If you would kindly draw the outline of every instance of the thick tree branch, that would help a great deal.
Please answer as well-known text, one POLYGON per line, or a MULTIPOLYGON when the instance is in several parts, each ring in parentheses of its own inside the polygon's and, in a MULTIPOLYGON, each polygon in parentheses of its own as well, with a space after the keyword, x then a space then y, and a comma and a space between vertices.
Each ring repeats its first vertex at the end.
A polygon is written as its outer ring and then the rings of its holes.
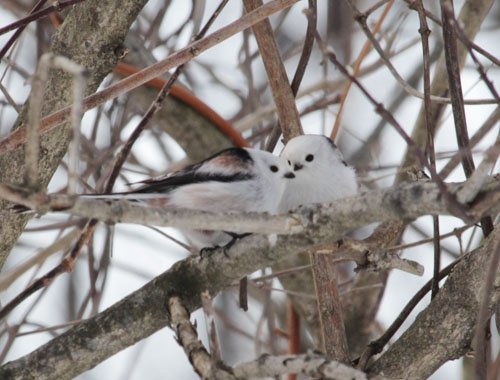
MULTIPOLYGON (((24 196, 12 188, 0 184, 0 198, 21 204, 38 212, 60 211, 83 217, 91 218, 110 223, 132 223, 195 229, 224 230, 239 232, 294 234, 305 233, 309 229, 315 229, 320 220, 328 219, 328 223, 342 229, 354 229, 373 222, 396 220, 410 221, 423 215, 433 214, 452 215, 454 211, 449 209, 437 185, 431 182, 418 182, 414 183, 404 183, 394 187, 370 191, 329 204, 319 206, 301 207, 294 213, 274 216, 256 213, 213 213, 194 210, 168 209, 157 207, 147 207, 131 201, 94 199, 68 195, 38 193, 24 196)), ((469 208, 470 216, 476 220, 486 212, 482 198, 489 197, 490 202, 500 198, 499 188, 500 178, 490 177, 484 183, 477 202, 478 210, 472 199, 464 208, 469 208)), ((447 189, 452 194, 459 193, 465 182, 447 185, 447 189)), ((490 208, 489 213, 495 215, 500 205, 493 203, 494 207, 490 208)))
POLYGON ((239 364, 232 369, 237 379, 262 378, 267 378, 292 373, 302 373, 312 378, 333 379, 367 380, 367 376, 362 372, 339 362, 333 361, 318 353, 309 353, 300 355, 291 355, 277 356, 263 355, 256 360, 251 362, 239 364))

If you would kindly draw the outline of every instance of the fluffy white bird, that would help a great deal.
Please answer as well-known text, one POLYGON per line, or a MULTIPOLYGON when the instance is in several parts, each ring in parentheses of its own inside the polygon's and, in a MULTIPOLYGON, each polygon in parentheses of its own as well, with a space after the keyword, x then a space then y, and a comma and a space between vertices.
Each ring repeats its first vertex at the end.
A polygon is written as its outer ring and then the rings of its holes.
MULTIPOLYGON (((218 212, 267 212, 272 214, 277 212, 279 203, 288 181, 295 177, 283 159, 265 151, 247 148, 229 148, 196 164, 191 165, 182 170, 167 174, 167 175, 142 181, 143 186, 126 193, 93 196, 97 198, 115 198, 135 200, 165 207, 183 208, 203 211, 218 212)), ((225 231, 191 230, 181 230, 193 247, 199 249, 225 245, 233 242, 238 235, 225 231)))
POLYGON ((358 184, 355 171, 344 160, 342 154, 332 140, 322 135, 302 135, 289 140, 280 155, 288 163, 296 178, 288 183, 278 208, 279 212, 286 212, 294 209, 301 205, 332 202, 337 199, 355 195, 358 191, 358 184))

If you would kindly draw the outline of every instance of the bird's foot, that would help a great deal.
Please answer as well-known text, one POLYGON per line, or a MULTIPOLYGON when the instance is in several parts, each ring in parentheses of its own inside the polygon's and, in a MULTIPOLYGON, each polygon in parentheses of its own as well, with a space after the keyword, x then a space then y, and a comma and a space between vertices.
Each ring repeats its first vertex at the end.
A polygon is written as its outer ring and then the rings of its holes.
POLYGON ((223 252, 226 257, 229 257, 228 252, 232 246, 236 243, 236 241, 245 237, 251 235, 251 233, 236 234, 236 233, 224 231, 225 233, 231 237, 231 240, 226 244, 222 246, 218 245, 210 247, 205 247, 200 250, 200 256, 201 258, 205 258, 211 255, 215 252, 222 248, 223 252))

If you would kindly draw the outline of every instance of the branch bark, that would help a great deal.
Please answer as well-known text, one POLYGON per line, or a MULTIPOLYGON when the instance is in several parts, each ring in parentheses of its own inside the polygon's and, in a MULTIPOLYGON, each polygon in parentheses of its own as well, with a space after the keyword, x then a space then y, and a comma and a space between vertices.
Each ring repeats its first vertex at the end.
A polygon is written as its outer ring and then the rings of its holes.
POLYGON ((253 361, 235 366, 233 370, 236 377, 239 379, 260 378, 277 376, 292 373, 302 373, 312 378, 333 379, 367 380, 367 376, 363 372, 350 367, 344 364, 331 360, 320 354, 312 353, 297 355, 276 356, 264 355, 253 361))
POLYGON ((199 339, 196 327, 190 321, 190 316, 188 311, 181 302, 178 297, 170 297, 168 304, 168 310, 171 320, 172 327, 176 333, 177 339, 187 355, 195 370, 201 378, 208 379, 235 380, 236 378, 229 372, 221 368, 208 352, 199 339))
POLYGON ((335 266, 335 262, 331 256, 316 252, 311 252, 310 257, 317 301, 318 314, 319 314, 324 351, 329 358, 346 364, 350 363, 349 354, 342 310, 342 306, 337 284, 337 270, 335 266))
MULTIPOLYGON (((0 184, 0 199, 6 199, 21 204, 38 212, 59 211, 87 218, 91 218, 110 223, 131 223, 194 229, 225 230, 240 233, 244 232, 263 233, 302 234, 314 227, 321 221, 346 231, 375 222, 397 220, 409 221, 423 215, 432 214, 452 215, 453 211, 443 198, 438 185, 432 182, 404 183, 394 187, 365 192, 357 196, 347 198, 328 204, 314 205, 307 207, 299 207, 294 213, 276 216, 258 213, 213 213, 194 210, 172 209, 157 207, 148 207, 127 200, 105 200, 66 195, 37 193, 25 196, 18 193, 13 189, 0 184)), ((469 216, 476 220, 486 214, 496 215, 500 206, 497 201, 500 197, 500 177, 487 177, 475 199, 462 206, 468 208, 469 216), (486 200, 492 203, 488 206, 486 200)), ((448 185, 446 190, 453 194, 459 193, 466 181, 448 185)))

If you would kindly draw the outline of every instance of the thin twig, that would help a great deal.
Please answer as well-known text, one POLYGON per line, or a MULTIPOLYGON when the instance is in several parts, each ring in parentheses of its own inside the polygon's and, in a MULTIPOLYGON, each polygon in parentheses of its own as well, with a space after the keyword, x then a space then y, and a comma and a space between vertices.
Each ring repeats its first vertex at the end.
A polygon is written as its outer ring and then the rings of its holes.
MULTIPOLYGON (((421 240, 411 243, 397 245, 387 248, 388 251, 397 251, 410 248, 429 243, 433 242, 434 237, 429 237, 431 238, 421 240)), ((470 228, 474 227, 474 225, 467 225, 457 228, 450 232, 443 234, 438 237, 441 239, 445 239, 449 237, 462 235, 461 234, 465 231, 470 228)))
POLYGON ((63 237, 59 237, 54 243, 43 249, 38 252, 27 260, 17 265, 13 268, 0 274, 0 291, 7 289, 10 285, 24 273, 34 266, 43 262, 50 256, 55 253, 61 251, 69 246, 81 232, 77 227, 63 237))
POLYGON ((209 348, 211 356, 215 363, 221 361, 221 353, 219 341, 217 334, 216 326, 215 321, 215 314, 211 296, 208 291, 201 292, 202 305, 203 311, 204 311, 208 334, 209 348))
MULTIPOLYGON (((424 94, 412 87, 404 80, 391 62, 387 57, 379 43, 367 25, 367 17, 366 13, 362 13, 355 5, 353 0, 347 0, 354 14, 354 18, 360 25, 364 33, 371 41, 373 46, 386 65, 390 72, 396 80, 408 94, 421 99, 424 99, 424 94)), ((468 100, 463 103, 467 104, 496 104, 496 100, 492 99, 481 99, 479 100, 468 100)), ((431 95, 431 100, 435 102, 450 104, 452 100, 449 98, 431 95)))
MULTIPOLYGON (((19 37, 24 30, 28 24, 24 24, 17 29, 9 39, 2 49, 0 51, 0 61, 3 61, 2 60, 7 53, 10 48, 15 42, 19 37)), ((32 14, 39 10, 46 2, 48 0, 39 0, 34 6, 30 12, 30 14, 32 14)))
MULTIPOLYGON (((429 37, 431 32, 428 26, 425 14, 425 9, 422 0, 416 0, 415 5, 418 12, 420 24, 419 32, 421 36, 423 58, 424 80, 424 104, 425 122, 427 133, 427 147, 426 151, 428 155, 431 167, 436 171, 436 162, 434 142, 435 120, 432 119, 431 100, 430 60, 429 37)), ((436 296, 439 290, 439 285, 438 276, 440 271, 441 259, 439 217, 438 215, 432 215, 433 222, 434 248, 433 278, 432 293, 432 298, 436 296)))
MULTIPOLYGON (((476 51, 488 59, 497 66, 500 66, 500 60, 492 54, 479 46, 472 41, 461 28, 460 28, 457 36, 465 46, 467 46, 476 51)), ((425 9, 426 17, 430 19, 439 26, 442 27, 442 24, 440 18, 429 11, 425 9)), ((415 4, 415 0, 402 0, 408 4, 409 9, 416 10, 415 4)), ((489 8, 488 4, 486 8, 489 8)))
POLYGON ((68 152, 69 159, 68 170, 68 193, 71 194, 76 191, 76 184, 78 180, 77 173, 79 159, 80 135, 81 135, 80 128, 81 121, 83 114, 83 100, 85 93, 86 81, 88 77, 89 73, 84 67, 64 57, 54 57, 53 62, 54 66, 74 75, 73 96, 73 104, 71 114, 72 137, 68 152))
MULTIPOLYGON (((453 2, 450 0, 440 0, 442 21, 443 27, 442 26, 445 51, 445 58, 447 70, 450 94, 452 101, 452 107, 458 146, 462 153, 462 165, 467 179, 473 174, 475 167, 471 151, 469 145, 469 139, 464 104, 461 82, 459 61, 458 57, 457 36, 456 30, 453 26, 454 15, 453 2)), ((485 379, 487 368, 486 353, 478 353, 476 356, 476 367, 477 375, 485 379), (481 360, 483 364, 479 364, 481 360)), ((487 236, 493 229, 493 224, 491 218, 486 217, 481 220, 481 224, 484 235, 487 236)))
POLYGON ((32 95, 30 99, 28 115, 28 124, 26 128, 25 164, 25 175, 24 182, 27 188, 35 191, 37 190, 38 176, 39 141, 39 131, 44 93, 49 71, 53 57, 52 53, 47 53, 41 57, 34 77, 32 81, 32 95))
POLYGON ((58 1, 54 2, 54 4, 43 9, 39 10, 43 4, 47 1, 42 1, 34 7, 32 12, 27 16, 4 27, 0 27, 0 35, 2 35, 16 29, 24 29, 29 23, 47 16, 52 13, 59 12, 65 8, 77 4, 86 0, 67 0, 65 1, 58 1))
MULTIPOLYGON (((472 148, 478 144, 497 124, 500 118, 500 106, 497 106, 483 124, 476 132, 471 138, 469 142, 469 147, 472 148)), ((460 149, 448 162, 441 170, 439 173, 439 177, 445 178, 449 176, 454 168, 460 163, 461 159, 462 152, 460 149)))
POLYGON ((449 0, 441 0, 442 25, 444 44, 444 48, 448 77, 448 82, 452 104, 453 115, 454 119, 458 145, 462 152, 462 163, 467 179, 472 174, 475 168, 472 156, 469 147, 469 138, 467 130, 467 126, 464 106, 459 64, 458 60, 457 41, 456 32, 452 25, 453 15, 453 3, 449 0))
POLYGON ((73 102, 71 108, 71 120, 73 135, 69 153, 70 160, 69 169, 69 187, 70 193, 74 192, 74 188, 76 183, 77 149, 79 145, 80 128, 80 124, 83 112, 82 104, 88 72, 85 68, 62 56, 56 56, 51 53, 46 53, 40 59, 38 67, 32 85, 32 94, 30 98, 30 106, 28 115, 27 140, 25 155, 25 163, 26 167, 25 176, 25 180, 26 186, 30 189, 37 190, 38 174, 39 134, 41 112, 44 96, 44 92, 50 68, 57 68, 73 74, 74 79, 73 102))
MULTIPOLYGON (((342 90, 341 96, 341 100, 330 137, 334 141, 339 130, 342 118, 342 113, 346 102, 347 96, 352 85, 352 81, 347 80, 342 90)), ((371 47, 371 41, 367 40, 363 46, 357 58, 352 66, 353 76, 358 76, 361 65, 364 59, 367 55, 371 47)), ((387 15, 394 4, 394 0, 390 0, 387 4, 377 20, 373 28, 373 34, 377 34, 379 31, 387 15)), ((375 10, 373 8, 366 12, 367 16, 375 10)), ((382 3, 376 4, 377 8, 381 5, 387 1, 384 0, 382 3)))

